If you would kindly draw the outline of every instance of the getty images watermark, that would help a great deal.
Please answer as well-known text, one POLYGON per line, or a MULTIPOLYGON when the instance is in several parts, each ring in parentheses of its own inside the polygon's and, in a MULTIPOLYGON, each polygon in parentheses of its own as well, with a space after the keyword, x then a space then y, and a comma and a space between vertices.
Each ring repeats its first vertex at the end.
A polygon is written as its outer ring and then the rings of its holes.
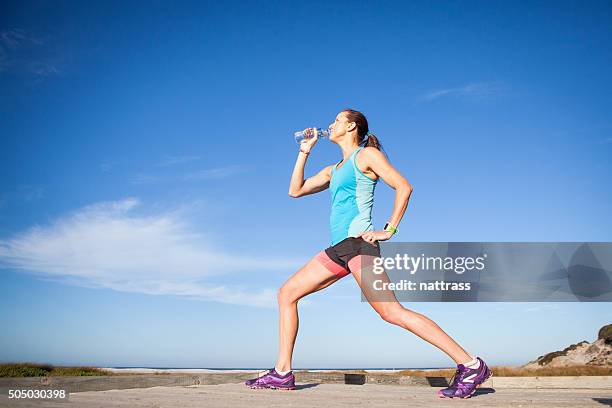
MULTIPOLYGON (((372 272, 377 275, 381 275, 391 270, 404 271, 409 275, 413 275, 420 271, 424 272, 429 271, 451 271, 460 275, 466 272, 475 271, 483 271, 486 267, 485 263, 487 254, 477 257, 426 256, 422 254, 416 257, 405 254, 396 254, 395 257, 381 257, 373 259, 372 272)), ((378 279, 373 282, 375 290, 433 290, 437 291, 446 290, 471 290, 471 282, 451 282, 441 281, 417 282, 410 280, 402 279, 398 282, 390 282, 382 279, 378 279)))
POLYGON ((473 242, 415 243, 381 242, 381 257, 368 259, 369 264, 362 265, 362 301, 451 301, 523 302, 546 301, 612 301, 612 243, 477 243, 473 242))

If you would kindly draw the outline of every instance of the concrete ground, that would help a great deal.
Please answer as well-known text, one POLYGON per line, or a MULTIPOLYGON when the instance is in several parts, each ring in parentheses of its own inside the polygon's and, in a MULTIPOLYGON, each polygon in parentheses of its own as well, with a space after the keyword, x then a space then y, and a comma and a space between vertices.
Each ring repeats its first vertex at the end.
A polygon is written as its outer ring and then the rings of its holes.
POLYGON ((0 406, 31 407, 56 407, 60 408, 77 407, 95 408, 104 407, 194 408, 211 407, 237 408, 308 407, 330 408, 343 407, 476 407, 548 407, 555 408, 600 407, 612 407, 612 391, 581 389, 568 390, 538 389, 503 389, 481 388, 472 398, 464 400, 437 399, 436 392, 439 388, 431 387, 410 387, 398 385, 383 385, 375 384, 353 385, 326 383, 300 383, 296 391, 264 390, 254 390, 238 383, 192 386, 161 386, 157 387, 71 393, 68 402, 19 401, 10 403, 5 396, 0 397, 0 406))

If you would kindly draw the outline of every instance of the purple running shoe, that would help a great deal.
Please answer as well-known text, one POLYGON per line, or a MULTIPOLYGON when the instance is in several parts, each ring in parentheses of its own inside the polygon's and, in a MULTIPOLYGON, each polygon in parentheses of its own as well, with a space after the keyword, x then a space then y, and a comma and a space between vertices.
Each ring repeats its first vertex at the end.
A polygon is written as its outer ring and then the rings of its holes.
POLYGON ((472 369, 461 364, 459 364, 452 381, 449 387, 438 391, 438 396, 441 398, 470 398, 474 393, 486 380, 492 376, 492 374, 486 363, 481 358, 477 357, 477 360, 481 363, 477 369, 472 369))
POLYGON ((256 389, 263 388, 287 390, 295 390, 295 377, 292 371, 289 372, 283 376, 282 376, 276 372, 274 367, 265 374, 259 377, 245 381, 245 385, 251 388, 256 389))

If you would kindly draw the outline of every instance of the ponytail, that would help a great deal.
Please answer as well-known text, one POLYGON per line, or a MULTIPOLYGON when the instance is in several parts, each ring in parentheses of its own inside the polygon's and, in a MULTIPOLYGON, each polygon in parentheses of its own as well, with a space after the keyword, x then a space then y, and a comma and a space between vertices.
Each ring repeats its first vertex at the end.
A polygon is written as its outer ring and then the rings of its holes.
POLYGON ((379 150, 381 150, 382 146, 377 138, 373 133, 369 132, 368 132, 362 143, 364 147, 373 147, 379 150))

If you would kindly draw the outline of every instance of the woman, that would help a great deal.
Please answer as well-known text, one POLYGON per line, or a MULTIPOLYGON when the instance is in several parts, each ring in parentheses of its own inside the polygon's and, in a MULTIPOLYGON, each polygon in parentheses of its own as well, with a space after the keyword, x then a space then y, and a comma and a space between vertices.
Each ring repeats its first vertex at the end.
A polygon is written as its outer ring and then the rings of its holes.
POLYGON ((405 212, 413 188, 387 160, 380 150, 380 144, 375 136, 369 132, 368 123, 364 115, 358 111, 347 109, 338 114, 334 123, 330 125, 331 133, 329 139, 341 148, 344 159, 337 164, 325 167, 316 175, 304 181, 304 168, 307 159, 318 139, 316 128, 313 137, 302 142, 289 187, 289 195, 296 198, 320 192, 329 187, 332 197, 332 207, 330 221, 332 241, 331 246, 320 252, 290 278, 278 291, 279 317, 279 353, 275 367, 259 377, 247 381, 246 386, 257 388, 295 389, 295 378, 291 370, 292 355, 298 329, 298 301, 305 296, 329 286, 348 274, 352 274, 371 306, 385 321, 405 328, 448 354, 458 365, 454 378, 449 387, 437 392, 440 397, 469 397, 492 374, 482 359, 471 356, 435 323, 427 317, 403 307, 397 300, 392 291, 373 295, 367 282, 362 281, 362 271, 373 263, 373 259, 380 256, 380 246, 378 242, 389 240, 397 231, 397 227, 405 212), (383 231, 375 231, 370 219, 375 187, 380 177, 396 191, 393 213, 383 231))

